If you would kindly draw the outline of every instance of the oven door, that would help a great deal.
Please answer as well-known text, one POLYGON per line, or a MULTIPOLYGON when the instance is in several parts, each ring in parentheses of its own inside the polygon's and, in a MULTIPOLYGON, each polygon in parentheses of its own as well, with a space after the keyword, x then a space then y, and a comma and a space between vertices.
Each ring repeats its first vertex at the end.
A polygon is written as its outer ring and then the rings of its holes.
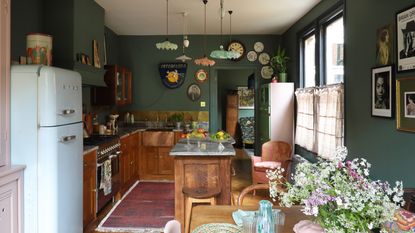
POLYGON ((108 153, 108 155, 102 156, 102 157, 98 159, 97 168, 97 191, 98 189, 97 198, 97 212, 98 212, 104 208, 106 204, 112 200, 112 199, 120 189, 120 168, 119 157, 119 153, 118 151, 113 153, 108 153), (104 162, 109 159, 111 160, 111 193, 110 193, 106 195, 104 193, 104 189, 100 188, 104 173, 103 168, 104 170, 104 162))

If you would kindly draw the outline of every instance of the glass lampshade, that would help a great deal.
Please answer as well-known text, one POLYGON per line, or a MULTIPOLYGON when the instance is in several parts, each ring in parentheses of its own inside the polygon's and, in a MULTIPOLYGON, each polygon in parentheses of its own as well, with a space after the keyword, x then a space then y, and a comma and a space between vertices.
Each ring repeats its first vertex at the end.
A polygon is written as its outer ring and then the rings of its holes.
POLYGON ((195 62, 196 65, 207 66, 212 66, 216 63, 215 62, 214 60, 210 60, 206 55, 202 58, 196 59, 195 62))
POLYGON ((156 45, 157 49, 166 50, 177 50, 178 46, 177 44, 171 42, 167 39, 163 42, 157 43, 156 45))

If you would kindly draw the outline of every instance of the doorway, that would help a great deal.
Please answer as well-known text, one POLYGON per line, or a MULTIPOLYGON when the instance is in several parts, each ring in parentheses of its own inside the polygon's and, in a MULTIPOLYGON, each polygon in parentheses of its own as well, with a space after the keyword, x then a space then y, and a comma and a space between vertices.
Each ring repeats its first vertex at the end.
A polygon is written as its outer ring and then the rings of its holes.
MULTIPOLYGON (((240 93, 248 93, 248 78, 250 76, 255 77, 257 68, 255 67, 214 67, 216 68, 211 70, 210 95, 210 104, 209 115, 211 133, 213 133, 220 129, 226 130, 227 126, 227 114, 228 94, 238 95, 238 88, 240 93)), ((238 123, 240 118, 250 118, 255 119, 255 97, 252 95, 252 102, 243 102, 242 106, 238 103, 237 112, 237 121, 238 123)), ((239 132, 239 136, 241 137, 241 132, 239 132)), ((249 91, 253 92, 253 90, 249 90, 249 91)))

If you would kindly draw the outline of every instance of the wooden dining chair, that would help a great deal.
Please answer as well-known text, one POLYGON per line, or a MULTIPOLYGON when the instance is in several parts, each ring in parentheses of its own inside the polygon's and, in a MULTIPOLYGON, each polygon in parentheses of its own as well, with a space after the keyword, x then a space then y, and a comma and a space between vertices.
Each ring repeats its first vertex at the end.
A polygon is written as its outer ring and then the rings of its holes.
POLYGON ((249 186, 248 186, 242 190, 237 199, 237 205, 242 207, 244 198, 250 193, 256 190, 267 190, 268 192, 266 197, 259 196, 255 196, 255 200, 256 198, 258 202, 262 199, 271 199, 269 195, 269 184, 267 183, 263 184, 253 184, 249 186))

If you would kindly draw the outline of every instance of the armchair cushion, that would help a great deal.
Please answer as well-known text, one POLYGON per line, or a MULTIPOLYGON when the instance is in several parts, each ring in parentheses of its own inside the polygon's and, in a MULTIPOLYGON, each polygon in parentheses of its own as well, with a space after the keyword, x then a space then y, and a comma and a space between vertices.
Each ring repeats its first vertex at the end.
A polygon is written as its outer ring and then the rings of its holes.
POLYGON ((265 161, 261 162, 256 162, 254 165, 254 167, 255 171, 259 171, 264 172, 267 170, 272 169, 274 169, 281 166, 281 164, 280 162, 268 161, 265 161))

